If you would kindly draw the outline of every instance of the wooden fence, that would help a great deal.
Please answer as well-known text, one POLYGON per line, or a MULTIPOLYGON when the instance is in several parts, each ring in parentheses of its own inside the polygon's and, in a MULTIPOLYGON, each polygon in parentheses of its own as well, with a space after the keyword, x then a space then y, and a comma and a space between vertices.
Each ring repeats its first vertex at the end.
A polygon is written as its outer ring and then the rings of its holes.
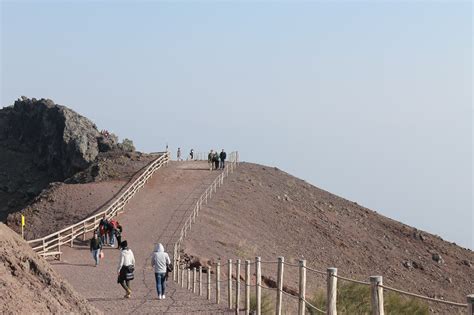
POLYGON ((154 153, 160 155, 146 167, 138 178, 132 182, 128 188, 123 193, 116 197, 114 201, 104 210, 77 223, 38 239, 28 241, 33 250, 44 257, 49 256, 54 256, 61 259, 61 246, 67 245, 72 247, 75 238, 82 236, 84 241, 87 233, 95 230, 98 226, 100 221, 104 215, 108 218, 116 216, 119 212, 123 211, 124 207, 130 200, 145 184, 155 171, 168 163, 170 159, 170 152, 154 153))
POLYGON ((465 303, 453 302, 412 293, 391 287, 383 284, 382 276, 371 276, 368 281, 360 281, 338 275, 338 268, 329 268, 325 271, 318 270, 308 267, 305 260, 300 260, 298 264, 285 263, 284 257, 279 257, 277 261, 262 261, 260 257, 256 257, 254 261, 246 260, 242 263, 239 258, 234 262, 230 259, 222 265, 220 261, 213 265, 205 268, 201 266, 193 269, 180 267, 174 271, 174 280, 179 285, 201 296, 205 294, 208 300, 212 300, 219 304, 223 302, 223 288, 227 293, 225 297, 229 309, 234 309, 236 314, 262 314, 262 289, 274 291, 274 314, 281 315, 285 308, 283 296, 289 304, 292 299, 296 306, 295 314, 302 315, 307 314, 310 309, 315 313, 337 315, 337 288, 338 280, 354 283, 365 286, 370 287, 371 315, 384 315, 384 291, 392 291, 403 295, 462 309, 469 315, 473 315, 474 303, 474 294, 468 295, 465 303), (307 273, 324 276, 326 289, 326 304, 322 307, 316 307, 306 293, 307 273), (285 267, 294 267, 298 269, 298 290, 289 290, 284 284, 284 273, 285 267), (276 265, 276 277, 275 285, 271 287, 262 284, 262 268, 264 264, 276 265), (251 306, 251 294, 253 290, 253 300, 251 306), (203 282, 203 273, 206 277, 203 282), (222 268, 226 269, 224 274, 222 268))
MULTIPOLYGON (((228 175, 234 171, 237 166, 239 158, 238 151, 233 151, 235 152, 230 153, 224 169, 216 178, 207 188, 204 193, 200 196, 186 221, 180 231, 179 238, 175 243, 173 247, 173 262, 174 268, 173 279, 176 281, 178 267, 180 259, 179 253, 180 254, 182 243, 188 232, 191 228, 191 225, 195 222, 203 203, 207 204, 209 199, 217 192, 217 188, 223 185, 224 180, 228 175)), ((201 154, 197 159, 200 157, 207 160, 207 156, 205 154, 201 154)))

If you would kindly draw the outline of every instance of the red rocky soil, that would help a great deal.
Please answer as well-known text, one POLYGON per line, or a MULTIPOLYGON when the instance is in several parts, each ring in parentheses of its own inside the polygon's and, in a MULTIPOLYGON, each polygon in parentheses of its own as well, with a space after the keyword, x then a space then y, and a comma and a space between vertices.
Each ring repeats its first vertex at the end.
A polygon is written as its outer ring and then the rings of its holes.
POLYGON ((77 174, 68 180, 69 184, 65 183, 53 183, 46 189, 28 206, 22 211, 8 215, 7 224, 16 231, 20 233, 20 218, 22 213, 26 218, 25 239, 29 240, 44 236, 80 221, 96 213, 104 210, 112 202, 114 197, 122 192, 130 181, 138 176, 138 172, 158 156, 135 153, 117 154, 105 153, 100 155, 97 161, 84 171, 77 174))
POLYGON ((5 314, 39 314, 56 313, 98 314, 100 312, 81 296, 65 281, 56 273, 46 261, 33 252, 29 245, 10 229, 2 223, 0 223, 0 313, 5 314))
MULTIPOLYGON (((384 275, 384 284, 424 295, 465 303, 466 295, 474 293, 474 253, 429 233, 414 228, 383 216, 369 209, 320 189, 275 168, 242 162, 234 174, 229 178, 208 205, 202 210, 185 243, 185 253, 204 264, 208 261, 214 262, 218 259, 225 261, 229 258, 254 260, 256 256, 261 256, 263 261, 276 261, 278 256, 284 256, 286 261, 294 264, 304 258, 310 267, 325 271, 327 267, 337 267, 340 275, 368 282, 370 275, 384 275)), ((308 272, 309 295, 325 285, 324 277, 308 272)), ((286 266, 285 283, 297 289, 297 268, 286 266)), ((276 264, 263 264, 263 276, 276 279, 276 264)), ((430 309, 444 313, 455 313, 462 310, 446 308, 430 303, 430 309)))

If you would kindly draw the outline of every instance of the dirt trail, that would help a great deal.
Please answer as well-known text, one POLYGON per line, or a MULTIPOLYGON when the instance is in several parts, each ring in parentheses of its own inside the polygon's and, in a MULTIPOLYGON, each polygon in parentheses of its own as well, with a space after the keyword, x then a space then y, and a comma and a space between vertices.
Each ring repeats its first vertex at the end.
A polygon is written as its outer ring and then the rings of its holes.
POLYGON ((167 251, 172 251, 172 244, 177 239, 179 230, 186 219, 197 199, 218 174, 217 172, 209 172, 206 162, 171 162, 168 166, 158 171, 126 207, 125 213, 121 214, 118 219, 124 227, 123 238, 127 240, 134 253, 136 260, 135 280, 132 281, 132 299, 123 299, 124 291, 116 281, 119 252, 116 248, 105 247, 105 257, 96 269, 93 265, 93 260, 90 254, 87 242, 77 241, 72 249, 68 247, 63 248, 63 261, 52 263, 54 269, 66 278, 76 290, 88 299, 97 308, 107 313, 111 312, 128 313, 173 313, 177 314, 196 313, 226 313, 226 308, 222 305, 217 305, 179 287, 170 279, 167 289, 166 300, 158 300, 155 285, 154 274, 150 264, 150 259, 155 243, 160 242, 164 244, 167 251))

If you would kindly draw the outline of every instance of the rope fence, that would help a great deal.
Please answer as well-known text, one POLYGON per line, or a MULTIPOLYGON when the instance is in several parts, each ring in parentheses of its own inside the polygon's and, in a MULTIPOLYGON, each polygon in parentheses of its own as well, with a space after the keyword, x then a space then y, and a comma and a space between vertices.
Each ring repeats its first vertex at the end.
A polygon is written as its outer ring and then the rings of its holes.
MULTIPOLYGON (((281 315, 284 309, 286 313, 292 302, 293 307, 297 307, 297 315, 303 315, 312 310, 322 314, 337 315, 337 279, 370 287, 372 314, 384 315, 383 290, 392 291, 406 296, 466 309, 466 314, 473 315, 474 295, 467 296, 468 303, 461 303, 432 298, 383 285, 382 276, 370 276, 370 282, 362 281, 338 275, 336 268, 327 268, 327 272, 322 271, 306 266, 306 260, 300 260, 298 264, 286 263, 283 257, 279 257, 277 261, 263 261, 257 256, 254 261, 229 260, 225 262, 219 262, 209 267, 207 274, 208 280, 203 281, 208 300, 214 300, 217 304, 226 303, 229 309, 234 309, 237 313, 243 309, 246 314, 262 315, 262 306, 268 307, 268 303, 275 303, 275 314, 281 315), (306 276, 307 271, 326 276, 326 293, 325 310, 307 297, 306 292, 307 287, 306 276), (284 266, 298 267, 299 271, 298 284, 298 290, 294 292, 283 285, 284 266), (262 265, 274 265, 278 266, 276 280, 273 287, 272 282, 262 284, 262 265), (249 300, 253 296, 252 308, 249 300), (271 301, 263 300, 272 297, 271 301), (262 291, 270 293, 262 295, 262 291), (211 269, 216 273, 210 274, 211 269)), ((185 270, 187 270, 188 274, 186 285, 189 290, 196 292, 196 287, 201 288, 201 282, 196 280, 196 275, 190 276, 190 269, 185 269, 180 269, 183 282, 185 270)), ((271 272, 275 272, 275 268, 268 268, 271 272)), ((204 269, 200 267, 200 273, 204 269)), ((196 273, 196 267, 192 271, 196 273)), ((184 288, 184 283, 180 284, 184 288)))

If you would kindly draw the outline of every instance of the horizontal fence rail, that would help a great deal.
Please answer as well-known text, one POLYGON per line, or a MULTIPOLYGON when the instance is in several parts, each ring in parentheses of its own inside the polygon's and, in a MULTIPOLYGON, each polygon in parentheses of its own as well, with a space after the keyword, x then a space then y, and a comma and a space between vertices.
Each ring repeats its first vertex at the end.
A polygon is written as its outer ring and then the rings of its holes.
MULTIPOLYGON (((194 207, 189 216, 186 220, 180 231, 179 238, 175 243, 173 249, 173 266, 174 264, 173 280, 176 281, 179 277, 178 273, 180 257, 180 252, 182 244, 188 232, 191 228, 191 225, 196 222, 196 217, 198 216, 203 204, 207 204, 208 202, 217 191, 217 189, 223 185, 225 178, 229 176, 229 174, 233 173, 238 164, 239 156, 237 150, 228 154, 228 159, 223 170, 207 188, 203 194, 198 199, 194 207)), ((195 159, 200 159, 207 160, 207 154, 200 153, 195 159)))
POLYGON ((116 197, 114 201, 104 210, 93 215, 79 222, 41 238, 28 241, 33 250, 42 256, 56 256, 61 258, 61 246, 66 245, 73 246, 74 239, 81 236, 85 239, 87 233, 95 230, 98 226, 100 221, 104 215, 109 218, 116 216, 119 212, 123 211, 124 207, 130 200, 145 184, 154 173, 156 171, 170 161, 170 152, 165 152, 159 153, 157 152, 153 155, 161 155, 151 162, 122 194, 116 197))
POLYGON ((202 295, 201 287, 205 287, 207 300, 211 300, 218 304, 222 303, 222 297, 226 297, 226 303, 229 309, 234 309, 237 315, 242 311, 246 314, 262 314, 263 297, 262 290, 274 295, 274 310, 276 315, 281 315, 284 309, 288 314, 288 308, 284 308, 283 296, 294 302, 297 307, 297 314, 302 315, 307 314, 309 310, 319 314, 337 315, 337 279, 346 281, 370 287, 372 315, 384 315, 383 290, 396 292, 403 295, 430 301, 464 309, 468 315, 473 315, 474 301, 474 295, 467 295, 467 303, 453 302, 412 293, 384 285, 381 276, 371 276, 367 282, 344 277, 337 275, 337 268, 329 268, 325 271, 313 269, 306 265, 306 260, 300 260, 298 264, 289 264, 284 262, 284 257, 279 257, 277 261, 262 261, 260 257, 256 257, 254 262, 228 259, 225 263, 220 261, 207 267, 189 268, 178 266, 174 280, 183 287, 196 294, 195 287, 199 288, 198 294, 202 295), (317 304, 307 296, 306 289, 307 271, 325 276, 327 296, 324 309, 313 304, 317 304), (294 292, 285 288, 284 283, 284 266, 298 267, 298 290, 294 292), (275 286, 262 285, 262 265, 277 264, 275 286), (250 297, 254 290, 252 304, 250 297), (205 278, 201 275, 205 273, 205 278), (183 276, 187 274, 187 279, 183 276))

